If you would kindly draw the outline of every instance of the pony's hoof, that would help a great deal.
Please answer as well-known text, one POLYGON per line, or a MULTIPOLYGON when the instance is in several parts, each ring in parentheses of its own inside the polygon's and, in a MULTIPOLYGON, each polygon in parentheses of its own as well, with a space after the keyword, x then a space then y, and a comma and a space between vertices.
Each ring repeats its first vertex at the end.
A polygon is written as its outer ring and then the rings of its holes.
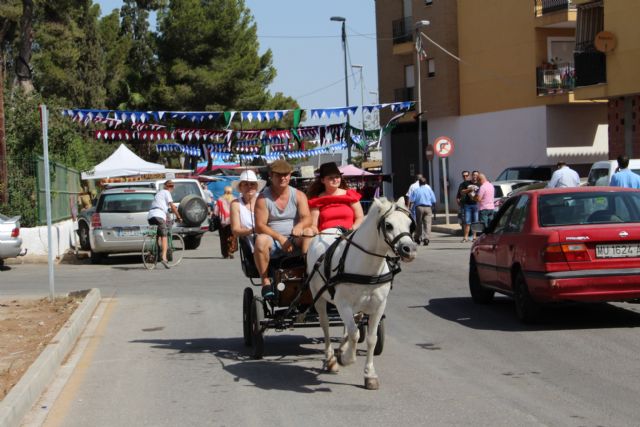
POLYGON ((353 364, 355 360, 349 360, 346 358, 344 353, 341 353, 337 355, 337 360, 340 366, 347 366, 353 364))
POLYGON ((326 371, 333 373, 335 373, 339 371, 339 366, 337 358, 334 356, 329 360, 325 362, 325 367, 326 371))
POLYGON ((378 378, 365 378, 365 389, 370 390, 378 390, 379 388, 379 382, 378 378))

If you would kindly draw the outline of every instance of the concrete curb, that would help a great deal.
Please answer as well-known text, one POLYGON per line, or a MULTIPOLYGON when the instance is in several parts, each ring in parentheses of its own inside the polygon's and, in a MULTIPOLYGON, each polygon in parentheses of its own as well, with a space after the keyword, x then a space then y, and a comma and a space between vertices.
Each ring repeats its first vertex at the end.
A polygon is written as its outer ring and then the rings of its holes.
POLYGON ((101 298, 99 289, 95 288, 90 291, 65 324, 8 394, 0 403, 0 426, 19 426, 22 420, 39 398, 42 393, 52 380, 61 364, 73 348, 78 338, 91 318, 101 298))
POLYGON ((432 231, 436 232, 449 234, 452 235, 462 235, 462 232, 460 226, 456 224, 457 225, 449 225, 451 226, 443 225, 432 225, 432 231))

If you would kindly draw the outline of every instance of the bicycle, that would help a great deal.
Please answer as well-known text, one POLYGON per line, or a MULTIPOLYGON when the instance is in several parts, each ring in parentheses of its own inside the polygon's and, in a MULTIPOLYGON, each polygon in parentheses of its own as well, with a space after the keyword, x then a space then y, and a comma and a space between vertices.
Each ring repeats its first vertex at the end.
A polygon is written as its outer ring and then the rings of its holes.
MULTIPOLYGON (((159 238, 156 226, 151 226, 149 230, 145 231, 142 250, 142 259, 144 267, 148 270, 154 269, 160 260, 161 254, 161 246, 159 242, 159 238)), ((173 221, 168 224, 168 243, 167 258, 169 267, 175 267, 180 263, 184 255, 185 246, 183 238, 180 234, 174 234, 172 230, 173 221)))

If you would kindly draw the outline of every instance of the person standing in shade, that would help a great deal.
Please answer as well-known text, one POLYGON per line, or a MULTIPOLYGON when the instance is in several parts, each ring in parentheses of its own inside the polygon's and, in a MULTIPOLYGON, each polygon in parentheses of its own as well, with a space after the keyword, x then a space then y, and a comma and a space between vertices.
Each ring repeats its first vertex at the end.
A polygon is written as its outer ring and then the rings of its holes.
POLYGON ((414 239, 419 245, 421 243, 425 246, 429 244, 431 235, 432 218, 436 202, 436 198, 434 192, 428 184, 425 178, 420 178, 419 182, 420 186, 412 192, 412 194, 409 200, 415 212, 417 226, 414 239))
MULTIPOLYGON (((461 242, 468 242, 469 235, 471 230, 470 225, 475 222, 478 222, 479 218, 478 213, 478 206, 476 200, 475 201, 476 192, 479 188, 479 171, 473 171, 471 175, 471 181, 465 181, 466 187, 460 190, 460 194, 463 196, 464 216, 463 238, 461 242)), ((477 232, 473 231, 472 240, 475 240, 477 232)))
POLYGON ((456 197, 456 201, 458 205, 458 216, 460 224, 464 232, 465 217, 464 219, 464 204, 465 196, 462 192, 462 190, 466 189, 470 183, 470 173, 467 169, 462 172, 462 181, 459 186, 457 192, 456 197))
POLYGON ((553 174, 551 178, 546 187, 547 188, 580 187, 580 178, 577 172, 569 167, 565 162, 562 161, 557 163, 557 170, 553 174))
POLYGON ((617 159, 619 171, 614 174, 611 179, 610 186, 640 189, 640 176, 634 172, 629 169, 629 160, 628 156, 624 155, 620 155, 617 159))
POLYGON ((213 194, 209 189, 206 183, 202 182, 201 185, 205 198, 205 202, 209 208, 209 212, 213 210, 213 204, 214 198, 213 194))
POLYGON ((478 204, 479 219, 483 224, 486 229, 493 218, 495 206, 494 201, 494 193, 495 191, 493 185, 489 181, 484 174, 480 173, 479 176, 479 181, 480 186, 475 197, 478 204))
POLYGON ((213 214, 218 216, 220 220, 219 236, 221 252, 224 259, 233 259, 234 257, 233 253, 237 250, 237 238, 233 235, 231 227, 231 221, 230 217, 231 213, 231 203, 234 199, 232 192, 232 187, 226 186, 224 189, 224 193, 217 201, 213 214))

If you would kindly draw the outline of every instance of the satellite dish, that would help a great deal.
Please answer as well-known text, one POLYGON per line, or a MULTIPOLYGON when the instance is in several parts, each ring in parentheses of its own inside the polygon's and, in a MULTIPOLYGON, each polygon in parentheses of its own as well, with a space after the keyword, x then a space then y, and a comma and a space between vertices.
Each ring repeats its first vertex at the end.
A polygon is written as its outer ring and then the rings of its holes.
POLYGON ((601 52, 606 53, 613 51, 617 45, 617 40, 614 34, 608 31, 600 31, 596 36, 594 42, 595 49, 601 52))

